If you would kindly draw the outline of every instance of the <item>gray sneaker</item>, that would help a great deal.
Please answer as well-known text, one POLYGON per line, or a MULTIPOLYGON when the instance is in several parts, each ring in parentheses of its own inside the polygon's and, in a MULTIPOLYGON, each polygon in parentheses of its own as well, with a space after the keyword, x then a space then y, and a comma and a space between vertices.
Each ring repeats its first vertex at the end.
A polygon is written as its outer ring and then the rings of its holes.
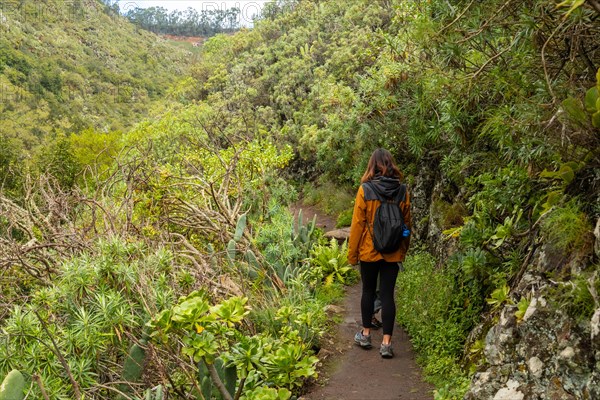
POLYGON ((380 349, 380 354, 382 358, 393 358, 394 354, 393 353, 393 349, 391 343, 389 344, 383 344, 382 342, 380 349))
POLYGON ((371 340, 371 335, 364 335, 361 330, 355 334, 354 340, 356 344, 365 349, 369 349, 372 347, 371 340))

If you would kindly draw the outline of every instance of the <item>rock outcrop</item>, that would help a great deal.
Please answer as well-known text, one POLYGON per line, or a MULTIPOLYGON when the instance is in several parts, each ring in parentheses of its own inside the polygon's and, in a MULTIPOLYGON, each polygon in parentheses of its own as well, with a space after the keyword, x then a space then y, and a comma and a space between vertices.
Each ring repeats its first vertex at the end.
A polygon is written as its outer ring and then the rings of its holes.
MULTIPOLYGON (((595 293, 595 311, 592 316, 574 315, 573 310, 568 310, 567 303, 560 302, 560 293, 570 291, 572 282, 558 283, 547 277, 555 267, 556 258, 550 256, 554 250, 542 246, 512 292, 513 302, 503 307, 497 321, 484 335, 485 345, 484 350, 485 362, 474 376, 471 386, 465 397, 466 400, 511 400, 526 399, 555 400, 600 399, 600 306, 595 293), (524 297, 530 299, 525 314, 518 314, 515 302, 524 297)), ((585 268, 578 257, 571 257, 568 262, 563 263, 562 268, 573 271, 585 268)), ((595 278, 599 271, 587 271, 595 278)), ((596 248, 600 239, 596 234, 596 248)))
POLYGON ((350 230, 349 226, 344 228, 336 229, 325 233, 324 236, 328 238, 332 238, 336 239, 340 243, 344 242, 345 240, 349 239, 350 230))

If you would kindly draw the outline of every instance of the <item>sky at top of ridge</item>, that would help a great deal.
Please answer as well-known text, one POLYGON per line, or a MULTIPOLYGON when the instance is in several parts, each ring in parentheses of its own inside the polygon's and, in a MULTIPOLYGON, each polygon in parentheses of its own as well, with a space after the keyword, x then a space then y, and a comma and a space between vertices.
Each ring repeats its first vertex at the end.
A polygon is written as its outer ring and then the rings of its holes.
POLYGON ((190 7, 199 11, 208 10, 226 10, 232 8, 238 8, 240 11, 240 26, 249 27, 253 25, 254 18, 260 14, 265 3, 273 1, 274 0, 214 0, 212 1, 198 0, 117 0, 121 13, 125 13, 129 10, 136 8, 162 7, 170 11, 178 10, 183 11, 190 7))

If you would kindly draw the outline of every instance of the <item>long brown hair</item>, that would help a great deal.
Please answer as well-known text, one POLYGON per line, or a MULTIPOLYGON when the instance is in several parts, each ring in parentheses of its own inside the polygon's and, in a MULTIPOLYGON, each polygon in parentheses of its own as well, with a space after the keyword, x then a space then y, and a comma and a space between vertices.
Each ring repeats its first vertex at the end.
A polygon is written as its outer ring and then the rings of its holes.
POLYGON ((361 184, 371 180, 376 177, 382 176, 402 179, 402 174, 394 161, 392 154, 387 149, 378 148, 372 153, 365 172, 361 179, 361 184))

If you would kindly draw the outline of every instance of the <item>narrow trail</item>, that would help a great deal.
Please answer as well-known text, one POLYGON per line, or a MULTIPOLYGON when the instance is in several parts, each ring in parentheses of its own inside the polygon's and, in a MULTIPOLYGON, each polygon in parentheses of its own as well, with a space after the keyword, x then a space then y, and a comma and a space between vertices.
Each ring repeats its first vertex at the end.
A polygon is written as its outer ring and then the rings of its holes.
MULTIPOLYGON (((337 327, 334 336, 326 340, 319 356, 324 362, 318 382, 299 400, 354 400, 365 399, 388 400, 433 400, 433 387, 423 381, 420 367, 415 363, 415 356, 408 336, 400 326, 395 325, 392 341, 395 355, 394 359, 382 359, 379 354, 379 345, 382 339, 382 330, 372 331, 373 349, 365 350, 353 344, 353 336, 360 327, 360 307, 361 287, 360 283, 348 288, 341 310, 342 321, 337 327)), ((304 218, 308 221, 317 215, 317 226, 327 231, 335 228, 335 221, 314 207, 297 204, 291 208, 296 213, 302 208, 304 218)))

